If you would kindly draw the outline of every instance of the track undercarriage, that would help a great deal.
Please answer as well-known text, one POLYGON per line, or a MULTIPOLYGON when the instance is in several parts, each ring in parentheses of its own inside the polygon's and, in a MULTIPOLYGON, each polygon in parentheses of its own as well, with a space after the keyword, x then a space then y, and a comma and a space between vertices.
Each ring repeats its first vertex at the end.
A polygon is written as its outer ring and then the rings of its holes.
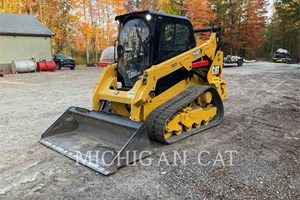
POLYGON ((151 113, 145 122, 149 137, 160 142, 168 144, 176 142, 185 138, 191 135, 212 127, 217 125, 221 122, 224 113, 222 101, 217 92, 213 87, 207 86, 191 86, 171 100, 160 106, 151 113))

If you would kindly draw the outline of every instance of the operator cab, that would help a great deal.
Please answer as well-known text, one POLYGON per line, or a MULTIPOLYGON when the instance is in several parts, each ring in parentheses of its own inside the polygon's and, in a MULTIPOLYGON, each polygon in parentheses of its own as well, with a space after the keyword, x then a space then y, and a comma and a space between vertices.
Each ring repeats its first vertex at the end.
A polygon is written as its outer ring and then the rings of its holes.
POLYGON ((191 22, 185 17, 160 13, 151 11, 143 11, 117 16, 116 19, 119 23, 119 30, 117 51, 118 59, 117 58, 118 66, 118 78, 127 87, 132 87, 145 70, 156 64, 160 63, 184 52, 196 46, 196 42, 194 36, 191 22))

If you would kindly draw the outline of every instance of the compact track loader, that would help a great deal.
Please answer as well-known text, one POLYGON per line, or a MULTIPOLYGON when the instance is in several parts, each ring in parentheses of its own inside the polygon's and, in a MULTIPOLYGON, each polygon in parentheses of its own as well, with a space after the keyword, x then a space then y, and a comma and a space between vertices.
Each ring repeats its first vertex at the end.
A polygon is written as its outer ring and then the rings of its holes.
POLYGON ((167 144, 173 143, 204 130, 220 124, 224 114, 222 101, 226 94, 226 82, 222 79, 223 59, 223 53, 220 49, 220 28, 214 27, 194 30, 190 21, 184 17, 149 11, 143 11, 117 16, 116 19, 119 23, 119 30, 118 39, 115 44, 117 53, 116 63, 104 69, 94 90, 93 99, 93 111, 77 107, 71 107, 52 125, 43 134, 40 142, 45 145, 105 175, 114 173, 119 167, 143 158, 150 155, 152 149, 149 138, 167 144), (211 34, 208 40, 194 40, 197 32, 207 32, 211 34))

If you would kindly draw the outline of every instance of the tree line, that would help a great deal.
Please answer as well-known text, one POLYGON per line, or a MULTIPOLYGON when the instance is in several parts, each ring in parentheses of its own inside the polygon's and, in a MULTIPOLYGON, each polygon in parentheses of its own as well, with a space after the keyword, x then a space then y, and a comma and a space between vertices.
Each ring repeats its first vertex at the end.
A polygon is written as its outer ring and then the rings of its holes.
POLYGON ((275 0, 273 5, 268 5, 268 0, 0 0, 0 12, 34 15, 56 35, 52 39, 52 47, 54 53, 64 53, 73 56, 80 63, 92 63, 99 60, 99 56, 105 48, 112 45, 117 36, 117 24, 114 20, 114 16, 130 12, 142 10, 154 10, 173 14, 186 16, 192 21, 194 28, 198 28, 216 25, 222 27, 222 48, 226 55, 238 55, 250 59, 259 57, 270 58, 277 48, 283 48, 289 50, 293 58, 299 60, 300 42, 299 37, 300 27, 299 18, 300 20, 299 0, 275 0), (268 7, 273 7, 273 12, 270 18, 267 17, 268 7))

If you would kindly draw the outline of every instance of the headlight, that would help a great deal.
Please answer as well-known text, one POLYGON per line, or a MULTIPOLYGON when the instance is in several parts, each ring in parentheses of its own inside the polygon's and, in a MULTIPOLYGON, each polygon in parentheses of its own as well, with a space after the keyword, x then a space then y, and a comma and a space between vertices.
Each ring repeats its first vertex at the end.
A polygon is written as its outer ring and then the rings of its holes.
POLYGON ((149 22, 152 18, 153 17, 149 14, 148 15, 147 13, 146 18, 149 22))

